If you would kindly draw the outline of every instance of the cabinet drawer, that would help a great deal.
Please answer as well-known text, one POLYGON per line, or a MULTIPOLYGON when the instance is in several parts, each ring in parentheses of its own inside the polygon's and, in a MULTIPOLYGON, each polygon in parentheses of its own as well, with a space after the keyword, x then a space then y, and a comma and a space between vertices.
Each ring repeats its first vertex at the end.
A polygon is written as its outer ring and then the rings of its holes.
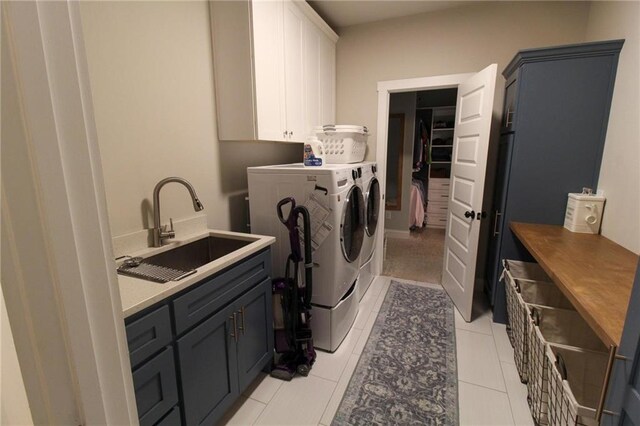
POLYGON ((133 372, 133 380, 137 406, 140 426, 153 425, 157 422, 174 406, 178 403, 178 395, 173 351, 173 347, 168 347, 167 349, 148 362, 144 364, 133 372))
POLYGON ((430 178, 429 181, 428 186, 429 184, 429 190, 438 191, 449 191, 450 183, 450 179, 446 179, 430 178))
POLYGON ((182 424, 182 420, 180 412, 180 407, 176 405, 170 412, 170 413, 157 423, 156 426, 177 426, 182 424))
POLYGON ((430 188, 428 192, 428 201, 431 202, 444 202, 448 201, 449 197, 449 189, 440 189, 438 190, 430 188))
POLYGON ((267 250, 235 266, 223 273, 207 281, 173 301, 175 323, 177 335, 182 333, 219 309, 226 304, 270 275, 270 252, 267 250))
POLYGON ((428 203, 427 208, 427 212, 429 215, 436 214, 441 214, 446 216, 446 213, 448 209, 448 202, 444 201, 432 201, 428 203))
POLYGON ((126 325, 127 342, 129 348, 131 364, 134 369, 141 362, 149 358, 155 353, 170 343, 172 339, 171 324, 169 308, 165 305, 150 313, 126 325))
POLYGON ((447 218, 446 214, 440 215, 442 214, 431 214, 427 216, 427 226, 432 227, 446 227, 447 218))

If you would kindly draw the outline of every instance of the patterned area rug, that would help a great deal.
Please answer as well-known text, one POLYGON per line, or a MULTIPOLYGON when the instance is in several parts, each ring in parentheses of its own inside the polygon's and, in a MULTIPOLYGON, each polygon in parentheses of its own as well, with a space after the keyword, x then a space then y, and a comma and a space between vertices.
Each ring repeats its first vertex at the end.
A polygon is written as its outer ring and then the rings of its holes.
POLYGON ((458 399, 455 330, 453 304, 444 290, 391 281, 390 287, 358 364, 331 425, 386 425, 391 424, 414 425, 458 425, 458 399))

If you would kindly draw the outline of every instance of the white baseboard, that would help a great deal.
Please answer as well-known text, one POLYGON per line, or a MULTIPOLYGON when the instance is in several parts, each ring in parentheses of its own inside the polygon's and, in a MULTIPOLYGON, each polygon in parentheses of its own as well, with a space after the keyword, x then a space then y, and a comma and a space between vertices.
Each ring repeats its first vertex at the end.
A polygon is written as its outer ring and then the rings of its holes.
POLYGON ((406 239, 410 238, 410 231, 408 230, 405 231, 401 230, 387 230, 389 229, 385 230, 385 237, 388 238, 401 238, 406 239))

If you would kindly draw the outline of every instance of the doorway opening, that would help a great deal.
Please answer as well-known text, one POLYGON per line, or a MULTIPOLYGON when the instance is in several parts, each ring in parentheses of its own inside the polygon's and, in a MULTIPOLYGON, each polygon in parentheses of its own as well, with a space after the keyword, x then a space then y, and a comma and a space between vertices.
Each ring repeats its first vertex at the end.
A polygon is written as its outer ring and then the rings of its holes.
MULTIPOLYGON (((492 64, 477 73, 448 75, 378 82, 378 116, 376 153, 383 200, 387 201, 387 169, 391 98, 395 94, 457 88, 450 166, 445 226, 441 284, 451 298, 463 318, 467 321, 471 321, 473 297, 477 279, 476 272, 480 228, 487 221, 483 203, 484 187, 497 69, 497 64, 492 64)), ((392 216, 393 211, 386 211, 381 217, 380 229, 385 229, 385 233, 379 233, 376 242, 378 254, 373 256, 373 273, 383 273, 383 258, 385 252, 386 238, 390 235, 411 236, 409 231, 401 230, 397 233, 387 231, 387 218, 392 216)), ((398 184, 395 194, 395 206, 404 204, 400 190, 402 186, 398 184)), ((397 129, 401 127, 406 130, 406 117, 413 115, 404 113, 404 125, 392 124, 397 129)), ((390 202, 394 204, 394 194, 392 190, 390 202)), ((407 133, 414 132, 412 126, 407 133)), ((405 254, 411 253, 410 249, 405 254)))
POLYGON ((454 144, 454 128, 458 88, 424 90, 390 94, 388 125, 386 183, 387 193, 385 205, 385 232, 387 236, 383 264, 383 274, 394 277, 440 284, 441 283, 452 157, 454 144))

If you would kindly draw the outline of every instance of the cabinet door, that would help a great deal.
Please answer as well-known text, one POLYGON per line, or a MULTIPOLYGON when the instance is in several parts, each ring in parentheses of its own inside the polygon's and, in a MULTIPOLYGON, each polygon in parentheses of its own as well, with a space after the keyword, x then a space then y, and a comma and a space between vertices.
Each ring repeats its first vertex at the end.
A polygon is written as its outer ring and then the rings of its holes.
POLYGON ((335 124, 335 104, 336 82, 336 62, 335 58, 336 50, 336 43, 324 35, 321 36, 320 43, 320 111, 321 115, 319 124, 335 124))
POLYGON ((286 0, 284 4, 284 36, 285 94, 286 128, 288 134, 287 141, 304 142, 305 138, 305 121, 304 117, 305 103, 304 99, 303 68, 304 29, 306 18, 294 1, 286 0))
POLYGON ((273 357, 273 325, 271 280, 267 279, 241 297, 235 304, 237 310, 239 335, 237 355, 238 361, 238 378, 240 391, 244 390, 273 357))
POLYGON ((305 111, 305 136, 311 135, 314 127, 326 124, 335 124, 335 43, 310 21, 306 19, 305 31, 304 63, 305 111))
POLYGON ((305 99, 305 135, 311 135, 313 127, 323 125, 321 116, 321 77, 322 73, 321 52, 321 45, 323 36, 320 30, 307 19, 305 25, 304 67, 304 85, 305 91, 304 95, 305 99))
POLYGON ((169 346, 162 352, 135 370, 133 372, 133 381, 140 426, 153 425, 165 415, 172 407, 178 403, 178 389, 175 368, 173 348, 169 346))
POLYGON ((493 207, 491 213, 491 218, 493 221, 492 233, 490 237, 489 257, 488 255, 489 264, 487 270, 489 287, 491 294, 492 305, 496 293, 495 289, 501 270, 500 251, 502 235, 505 221, 504 218, 509 177, 514 134, 503 134, 500 139, 498 155, 497 171, 494 192, 493 207))
MULTIPOLYGON (((256 116, 258 139, 265 140, 284 141, 289 139, 285 136, 286 126, 284 59, 283 24, 283 1, 252 1, 253 47, 255 80, 256 116)), ((252 117, 245 117, 246 120, 252 120, 252 117)))
POLYGON ((182 397, 185 423, 189 425, 214 424, 232 404, 239 394, 237 376, 237 366, 235 334, 238 330, 234 326, 233 316, 235 309, 235 305, 229 307, 214 315, 178 340, 177 344, 182 386, 182 397))

